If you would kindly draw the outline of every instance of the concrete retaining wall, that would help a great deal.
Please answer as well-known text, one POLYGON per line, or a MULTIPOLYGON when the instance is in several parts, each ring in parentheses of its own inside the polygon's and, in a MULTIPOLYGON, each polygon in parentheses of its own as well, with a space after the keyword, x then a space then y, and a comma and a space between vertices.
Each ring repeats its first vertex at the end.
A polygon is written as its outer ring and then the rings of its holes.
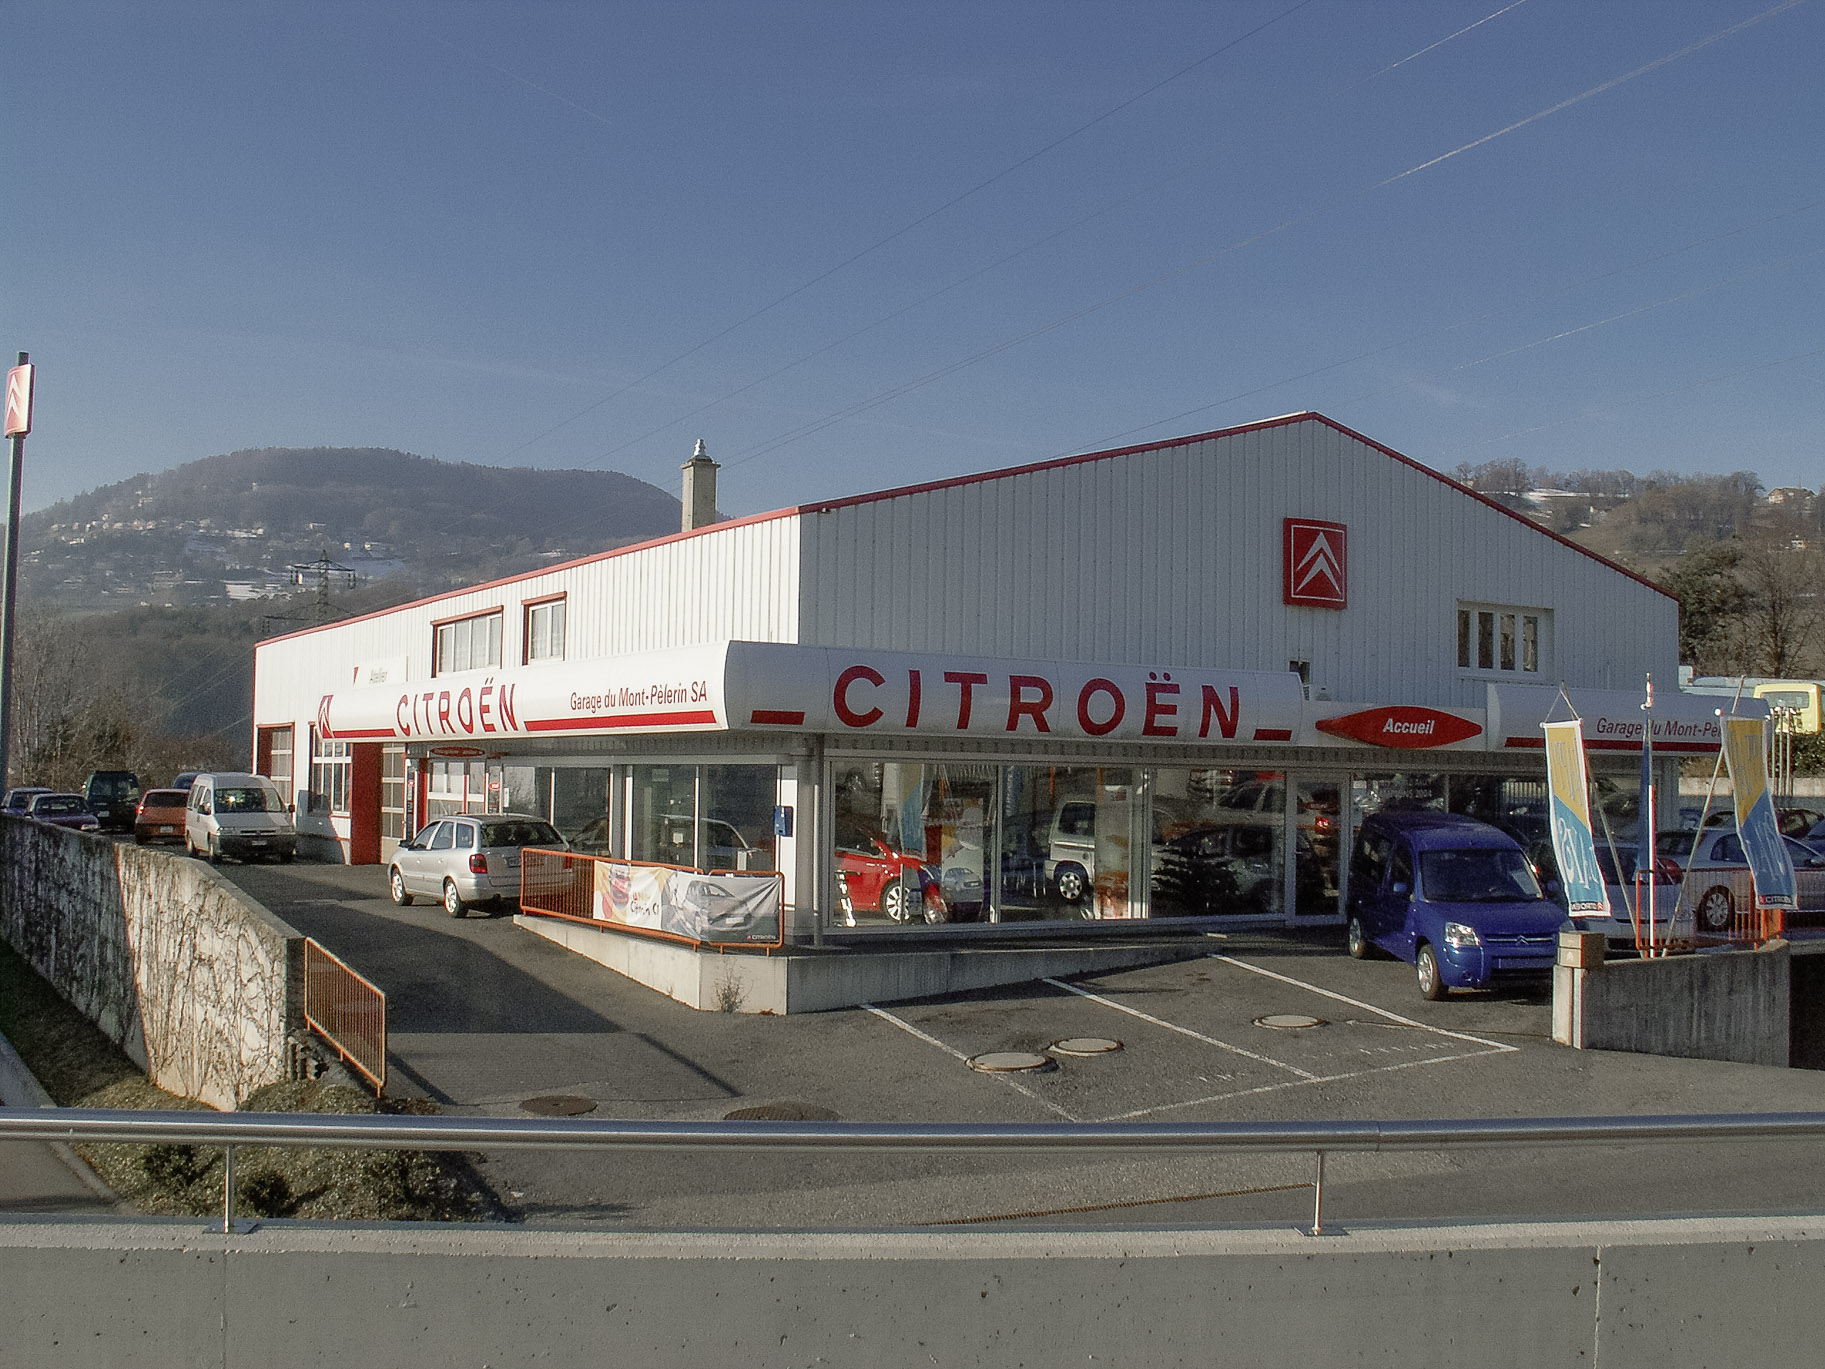
POLYGON ((417 1227, 333 1229, 273 1224, 243 1236, 206 1235, 197 1224, 0 1223, 0 1286, 8 1290, 0 1359, 21 1364, 287 1366, 334 1364, 599 1366, 1014 1365, 1226 1366, 1599 1365, 1609 1369, 1815 1364, 1825 1332, 1825 1221, 1777 1218, 1481 1225, 1368 1230, 1311 1240, 1290 1231, 1102 1231, 1083 1233, 868 1233, 803 1236, 630 1234, 417 1227))
POLYGON ((1791 1057, 1791 962, 1788 944, 1778 941, 1754 951, 1714 952, 1654 959, 1609 961, 1594 969, 1555 968, 1554 1036, 1558 1041, 1579 1048, 1616 1050, 1787 1067, 1791 1057))
POLYGON ((301 1025, 302 937, 199 861, 12 818, 0 818, 0 936, 166 1090, 230 1109, 254 1090, 288 1076, 287 1035, 301 1025))

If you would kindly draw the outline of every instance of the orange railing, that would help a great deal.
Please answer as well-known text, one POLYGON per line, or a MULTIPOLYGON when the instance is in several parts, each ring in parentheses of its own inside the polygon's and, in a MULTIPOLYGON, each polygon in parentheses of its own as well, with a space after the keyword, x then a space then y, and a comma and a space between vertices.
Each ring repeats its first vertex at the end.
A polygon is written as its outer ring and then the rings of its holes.
POLYGON ((306 1024, 336 1050, 340 1057, 374 1084, 377 1094, 384 1090, 386 1075, 386 994, 313 939, 305 938, 303 1010, 306 1024))
POLYGON ((596 926, 690 945, 771 950, 784 946, 785 912, 783 875, 776 871, 700 871, 695 868, 528 847, 521 852, 521 907, 524 912, 585 922, 596 926))

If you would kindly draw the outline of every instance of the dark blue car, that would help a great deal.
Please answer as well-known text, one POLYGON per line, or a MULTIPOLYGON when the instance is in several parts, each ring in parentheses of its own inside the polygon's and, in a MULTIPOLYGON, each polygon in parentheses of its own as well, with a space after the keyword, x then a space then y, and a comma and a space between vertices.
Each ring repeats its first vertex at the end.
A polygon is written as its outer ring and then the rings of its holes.
POLYGON ((1451 987, 1484 988, 1504 978, 1548 973, 1556 958, 1557 932, 1566 919, 1563 909, 1543 892, 1518 842, 1501 830, 1466 817, 1436 812, 1400 812, 1371 814, 1361 822, 1350 868, 1347 938, 1350 955, 1364 959, 1378 948, 1414 965, 1421 994, 1432 1001, 1445 997, 1451 987))

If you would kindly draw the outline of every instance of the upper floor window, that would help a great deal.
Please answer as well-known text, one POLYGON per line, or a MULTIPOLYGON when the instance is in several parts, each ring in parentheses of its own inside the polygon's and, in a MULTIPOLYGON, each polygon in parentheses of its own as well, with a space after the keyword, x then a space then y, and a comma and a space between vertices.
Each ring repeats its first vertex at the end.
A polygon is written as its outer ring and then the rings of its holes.
POLYGON ((566 599, 559 597, 552 599, 530 603, 525 606, 524 640, 524 659, 526 663, 564 659, 566 642, 566 599))
POLYGON ((1457 611, 1457 662, 1460 669, 1537 675, 1546 670, 1550 613, 1544 609, 1508 606, 1460 604, 1457 611))
POLYGON ((440 624, 435 627, 434 660, 433 674, 440 675, 475 669, 499 668, 501 661, 502 633, 502 612, 497 610, 440 624))

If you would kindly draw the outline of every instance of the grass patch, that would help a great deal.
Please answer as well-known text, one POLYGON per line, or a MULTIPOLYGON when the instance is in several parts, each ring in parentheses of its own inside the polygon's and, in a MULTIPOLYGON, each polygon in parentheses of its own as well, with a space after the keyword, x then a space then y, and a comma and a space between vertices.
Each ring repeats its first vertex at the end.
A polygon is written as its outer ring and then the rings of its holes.
MULTIPOLYGON (((465 1157, 456 1153, 390 1150, 370 1151, 237 1146, 237 1216, 355 1220, 501 1221, 505 1215, 493 1192, 465 1157)), ((5 944, 0 942, 0 1029, 54 1100, 63 1107, 209 1110, 204 1104, 158 1089, 123 1053, 5 944)), ((116 1194, 141 1213, 205 1217, 221 1213, 224 1163, 219 1148, 175 1145, 83 1145, 75 1148, 116 1194)), ((421 1115, 437 1113, 436 1105, 420 1100, 375 1099, 365 1091, 319 1081, 270 1084, 247 1099, 243 1110, 304 1113, 421 1115)))

